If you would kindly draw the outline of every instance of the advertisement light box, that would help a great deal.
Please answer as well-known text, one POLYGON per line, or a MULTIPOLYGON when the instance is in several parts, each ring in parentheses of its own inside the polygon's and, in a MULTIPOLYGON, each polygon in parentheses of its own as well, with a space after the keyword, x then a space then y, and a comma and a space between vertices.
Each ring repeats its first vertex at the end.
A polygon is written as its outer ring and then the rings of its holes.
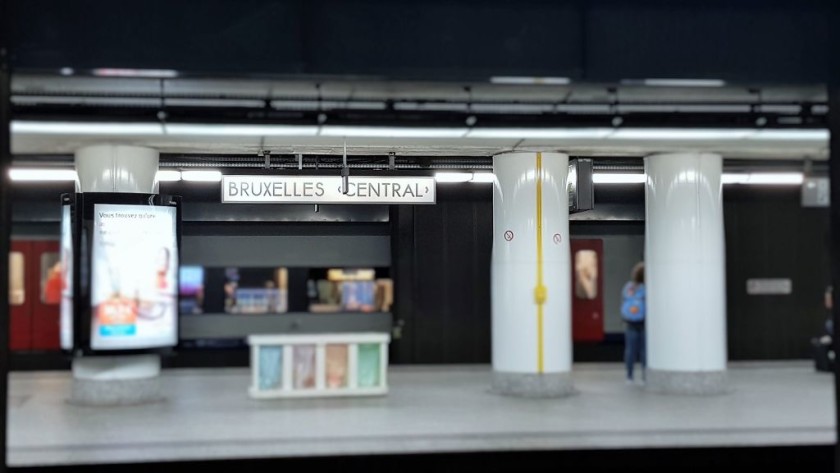
POLYGON ((60 331, 60 348, 77 356, 115 355, 145 353, 169 353, 178 343, 179 248, 180 242, 181 197, 155 194, 113 193, 96 193, 62 194, 61 238, 59 264, 61 272, 60 331))
POLYGON ((90 348, 94 350, 124 350, 169 347, 177 344, 178 241, 177 236, 177 209, 173 207, 140 205, 106 204, 97 203, 93 207, 91 258, 91 300, 90 348))

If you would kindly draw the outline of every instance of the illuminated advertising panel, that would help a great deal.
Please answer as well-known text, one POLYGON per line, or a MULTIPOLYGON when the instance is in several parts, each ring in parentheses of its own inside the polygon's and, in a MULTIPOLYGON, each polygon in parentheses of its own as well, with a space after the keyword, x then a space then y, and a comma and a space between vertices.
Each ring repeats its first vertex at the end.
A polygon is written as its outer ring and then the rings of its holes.
POLYGON ((96 203, 93 209, 91 264, 91 305, 90 348, 94 350, 125 350, 169 347, 177 345, 178 278, 177 209, 173 207, 140 205, 102 204, 96 203))
POLYGON ((60 252, 61 282, 60 321, 60 344, 62 349, 70 351, 73 347, 73 252, 71 222, 71 210, 70 205, 64 205, 62 210, 60 252))

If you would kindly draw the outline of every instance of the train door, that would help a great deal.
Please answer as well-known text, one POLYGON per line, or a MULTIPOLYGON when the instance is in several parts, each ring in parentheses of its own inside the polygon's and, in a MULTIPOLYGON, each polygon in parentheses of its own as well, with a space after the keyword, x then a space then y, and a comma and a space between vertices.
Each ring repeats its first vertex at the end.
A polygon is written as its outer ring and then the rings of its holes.
POLYGON ((599 239, 571 239, 570 243, 572 255, 572 309, 573 341, 589 342, 602 341, 604 337, 603 284, 603 241, 599 239))
POLYGON ((59 313, 61 294, 61 273, 58 241, 29 241, 17 240, 12 242, 9 255, 10 348, 15 351, 44 350, 59 350, 59 313))
POLYGON ((60 350, 59 338, 60 324, 59 319, 62 288, 62 277, 59 248, 59 243, 55 241, 31 241, 30 259, 28 265, 31 275, 29 280, 31 291, 34 295, 31 299, 31 349, 36 350, 60 350))
POLYGON ((30 242, 12 241, 9 256, 9 295, 10 313, 9 336, 9 348, 16 351, 27 350, 31 349, 31 308, 33 295, 29 293, 27 281, 29 274, 27 260, 31 246, 30 242))

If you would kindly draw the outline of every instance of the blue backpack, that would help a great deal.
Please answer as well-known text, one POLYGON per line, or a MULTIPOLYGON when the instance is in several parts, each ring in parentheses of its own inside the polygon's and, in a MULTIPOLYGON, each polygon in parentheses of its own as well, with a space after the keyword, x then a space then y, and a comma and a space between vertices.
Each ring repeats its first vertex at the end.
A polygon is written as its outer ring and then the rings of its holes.
POLYGON ((641 322, 645 320, 646 310, 645 298, 646 292, 644 284, 635 284, 629 281, 624 287, 622 293, 622 302, 621 313, 624 320, 631 322, 641 322))

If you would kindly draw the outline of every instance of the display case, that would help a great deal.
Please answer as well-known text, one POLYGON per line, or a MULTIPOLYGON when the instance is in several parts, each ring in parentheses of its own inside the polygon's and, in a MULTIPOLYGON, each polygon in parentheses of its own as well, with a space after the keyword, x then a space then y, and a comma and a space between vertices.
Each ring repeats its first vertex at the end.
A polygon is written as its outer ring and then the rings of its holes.
POLYGON ((388 390, 387 377, 389 335, 382 333, 346 333, 342 334, 276 335, 255 335, 248 337, 251 353, 251 367, 252 379, 249 393, 251 397, 260 399, 285 398, 386 395, 388 390))

